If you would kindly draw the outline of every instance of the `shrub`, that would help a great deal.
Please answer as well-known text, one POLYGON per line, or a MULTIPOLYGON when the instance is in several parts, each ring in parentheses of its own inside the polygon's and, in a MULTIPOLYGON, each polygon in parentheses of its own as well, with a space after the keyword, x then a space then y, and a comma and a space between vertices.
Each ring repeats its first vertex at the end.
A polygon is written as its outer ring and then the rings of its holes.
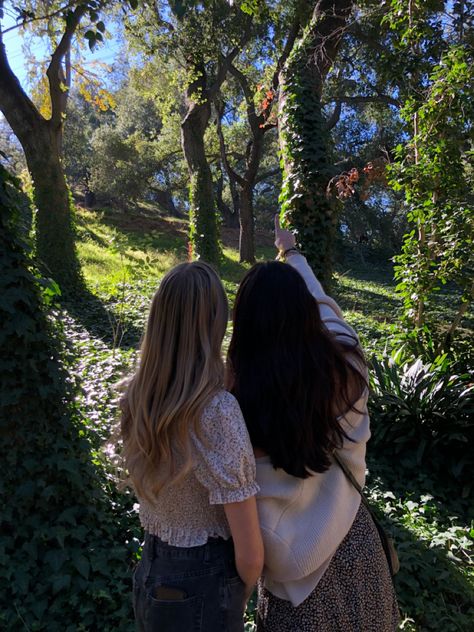
POLYGON ((43 284, 47 291, 42 290, 21 224, 21 215, 15 190, 17 183, 0 165, 0 321, 2 325, 0 332, 0 450, 2 457, 0 532, 0 628, 12 632, 21 630, 57 632, 77 632, 83 630, 96 630, 124 632, 133 629, 130 594, 130 564, 138 549, 138 542, 133 538, 131 526, 135 521, 125 503, 112 493, 108 479, 94 455, 89 434, 74 400, 72 383, 64 368, 62 331, 47 313, 47 302, 51 302, 54 286, 43 284))
POLYGON ((454 364, 443 354, 430 363, 423 363, 421 359, 402 359, 399 353, 390 358, 381 360, 373 359, 371 381, 372 395, 370 401, 373 434, 372 443, 374 450, 382 455, 396 457, 402 467, 412 468, 421 466, 441 477, 447 477, 464 485, 463 495, 469 494, 474 462, 472 447, 474 440, 474 387, 472 373, 456 373, 454 364))

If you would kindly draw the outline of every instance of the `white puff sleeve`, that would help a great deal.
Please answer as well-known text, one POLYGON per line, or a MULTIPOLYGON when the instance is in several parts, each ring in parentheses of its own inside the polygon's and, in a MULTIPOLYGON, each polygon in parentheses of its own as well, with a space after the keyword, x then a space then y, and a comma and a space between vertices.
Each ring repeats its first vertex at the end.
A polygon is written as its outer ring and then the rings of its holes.
POLYGON ((198 432, 199 436, 193 435, 193 443, 196 453, 195 474, 200 483, 209 491, 209 504, 223 504, 242 501, 255 495, 259 490, 256 480, 256 468, 255 459, 246 426, 238 403, 233 395, 225 391, 221 391, 210 403, 206 408, 203 414, 198 432))

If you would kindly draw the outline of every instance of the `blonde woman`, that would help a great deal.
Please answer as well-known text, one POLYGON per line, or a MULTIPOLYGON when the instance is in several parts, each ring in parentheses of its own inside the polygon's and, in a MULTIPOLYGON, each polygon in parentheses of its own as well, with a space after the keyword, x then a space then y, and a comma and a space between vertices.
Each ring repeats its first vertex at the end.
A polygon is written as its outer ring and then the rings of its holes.
POLYGON ((139 632, 244 631, 243 615, 246 602, 261 571, 263 560, 263 548, 258 522, 255 497, 258 489, 255 479, 255 461, 247 430, 238 404, 234 397, 223 389, 223 366, 221 346, 228 318, 227 300, 221 283, 214 270, 203 262, 179 264, 165 276, 152 301, 138 369, 130 381, 121 402, 122 414, 121 431, 124 444, 124 457, 131 481, 140 503, 140 521, 146 532, 142 557, 134 576, 134 608, 139 632))

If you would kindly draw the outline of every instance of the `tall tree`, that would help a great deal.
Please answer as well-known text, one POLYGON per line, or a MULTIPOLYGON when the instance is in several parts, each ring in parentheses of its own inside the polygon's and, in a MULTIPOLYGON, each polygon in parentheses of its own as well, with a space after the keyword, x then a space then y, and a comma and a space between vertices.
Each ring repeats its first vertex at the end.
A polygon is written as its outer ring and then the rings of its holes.
POLYGON ((245 99, 248 120, 251 136, 247 144, 244 174, 240 174, 231 166, 226 149, 221 123, 224 105, 221 101, 216 102, 217 116, 217 132, 219 137, 222 160, 227 172, 231 186, 235 188, 238 196, 238 208, 240 228, 239 247, 239 258, 241 262, 255 263, 254 222, 253 195, 262 153, 265 132, 275 125, 267 124, 267 111, 257 112, 253 93, 248 78, 235 65, 231 65, 230 72, 236 79, 240 85, 245 99))
MULTIPOLYGON (((261 103, 257 105, 252 81, 246 72, 238 67, 235 62, 230 65, 229 72, 236 82, 243 95, 248 126, 250 133, 246 148, 243 173, 239 173, 235 167, 231 165, 225 143, 221 122, 224 109, 224 104, 219 98, 216 102, 217 118, 217 127, 222 161, 225 166, 231 186, 235 191, 238 198, 238 207, 240 227, 239 248, 239 257, 241 262, 255 263, 254 216, 254 190, 257 183, 266 132, 276 127, 276 117, 272 115, 281 70, 292 49, 300 28, 301 15, 297 12, 284 38, 282 48, 278 53, 276 62, 268 84, 265 90, 265 79, 261 79, 262 83, 258 84, 257 91, 264 94, 261 103)), ((257 37, 255 44, 257 48, 261 42, 257 37)), ((252 65, 246 57, 247 65, 252 65)), ((261 176, 260 181, 265 177, 261 176)))
MULTIPOLYGON (((37 244, 37 255, 64 289, 80 283, 80 269, 75 250, 72 208, 61 159, 62 137, 68 94, 71 83, 70 51, 72 42, 83 22, 87 20, 90 27, 85 35, 92 47, 96 41, 101 41, 104 27, 99 14, 105 3, 100 0, 45 2, 39 0, 34 3, 23 1, 14 4, 21 19, 17 27, 2 29, 0 24, 0 108, 22 146, 34 186, 35 204, 38 210, 36 220, 37 244), (51 108, 50 116, 43 115, 26 93, 10 66, 4 41, 4 34, 13 29, 28 26, 37 29, 46 29, 52 49, 51 58, 46 72, 48 83, 51 108)), ((4 18, 5 0, 0 0, 0 20, 4 18)))
POLYGON ((280 73, 279 112, 279 133, 284 172, 281 199, 283 220, 295 230, 298 243, 306 253, 316 272, 326 286, 330 284, 332 268, 332 252, 336 223, 336 216, 333 204, 326 196, 326 188, 333 172, 328 155, 328 124, 323 112, 322 99, 323 86, 328 73, 337 56, 354 3, 350 0, 319 0, 315 6, 310 20, 280 73))
POLYGON ((206 151, 205 135, 210 123, 214 98, 225 80, 231 64, 241 51, 251 34, 251 17, 225 0, 208 0, 200 4, 190 0, 186 2, 163 2, 145 4, 140 20, 127 27, 134 44, 165 65, 174 64, 178 66, 179 81, 185 94, 185 110, 181 125, 181 142, 189 173, 190 237, 192 255, 218 265, 221 255, 218 234, 218 218, 213 179, 206 151))

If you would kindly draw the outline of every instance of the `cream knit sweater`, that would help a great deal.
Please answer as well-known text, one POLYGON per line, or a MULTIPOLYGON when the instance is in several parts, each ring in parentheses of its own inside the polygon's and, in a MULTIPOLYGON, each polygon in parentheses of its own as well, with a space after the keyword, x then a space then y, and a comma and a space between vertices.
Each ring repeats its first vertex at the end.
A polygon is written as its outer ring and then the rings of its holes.
MULTIPOLYGON (((332 557, 352 525, 360 504, 360 495, 347 480, 341 469, 334 463, 325 473, 316 473, 305 480, 289 475, 281 469, 274 470, 268 457, 257 458, 257 481, 260 487, 257 497, 258 509, 265 550, 264 585, 275 595, 297 606, 312 592, 328 567, 332 557)), ((342 425, 353 442, 345 441, 343 447, 339 452, 360 484, 365 483, 365 459, 366 443, 370 436, 367 402, 368 393, 366 390, 355 406, 359 412, 349 411, 342 420, 342 425)), ((293 254, 287 262, 303 276, 310 291, 319 303, 321 316, 328 329, 339 334, 355 334, 348 324, 343 320, 341 312, 335 301, 326 295, 303 256, 293 254)))

